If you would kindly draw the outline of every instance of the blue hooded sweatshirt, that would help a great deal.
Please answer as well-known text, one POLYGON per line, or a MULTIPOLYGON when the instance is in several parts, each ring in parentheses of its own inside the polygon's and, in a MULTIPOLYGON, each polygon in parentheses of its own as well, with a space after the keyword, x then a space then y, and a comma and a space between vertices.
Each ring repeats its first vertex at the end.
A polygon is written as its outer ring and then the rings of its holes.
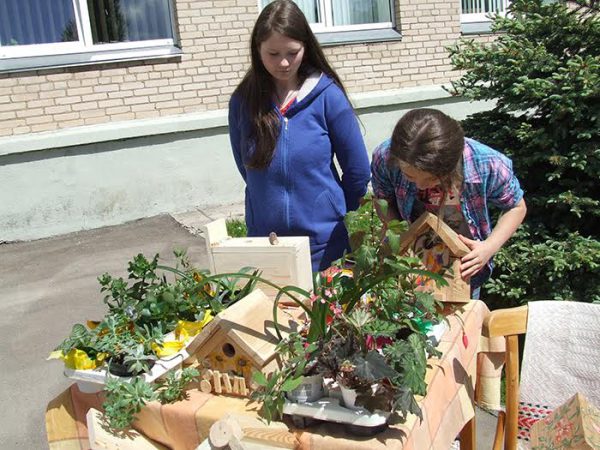
POLYGON ((343 220, 346 212, 357 208, 361 197, 365 194, 370 177, 369 159, 355 114, 343 92, 329 76, 316 74, 309 77, 299 91, 298 99, 282 116, 277 106, 273 104, 281 119, 281 129, 272 161, 266 169, 253 169, 245 167, 256 145, 250 137, 250 121, 243 102, 238 93, 232 96, 229 106, 229 133, 234 156, 238 168, 246 183, 245 198, 246 222, 249 236, 268 236, 271 231, 281 236, 310 236, 313 271, 325 269, 348 249, 348 236, 343 220), (341 178, 334 163, 334 155, 342 172, 341 178))

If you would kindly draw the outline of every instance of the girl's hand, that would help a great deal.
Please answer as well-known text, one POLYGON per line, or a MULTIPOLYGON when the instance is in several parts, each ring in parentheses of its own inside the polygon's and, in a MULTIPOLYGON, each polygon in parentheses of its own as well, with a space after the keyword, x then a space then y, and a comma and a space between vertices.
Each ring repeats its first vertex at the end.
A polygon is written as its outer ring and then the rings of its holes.
POLYGON ((471 251, 468 254, 461 258, 461 278, 465 281, 483 269, 492 256, 495 254, 496 250, 489 242, 473 240, 459 234, 459 239, 468 246, 471 251))

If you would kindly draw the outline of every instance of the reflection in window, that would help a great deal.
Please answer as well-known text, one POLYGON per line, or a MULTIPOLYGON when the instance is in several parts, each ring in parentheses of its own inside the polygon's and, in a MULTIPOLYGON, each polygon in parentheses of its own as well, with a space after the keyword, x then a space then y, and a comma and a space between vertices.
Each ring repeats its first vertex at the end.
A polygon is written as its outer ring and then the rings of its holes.
POLYGON ((391 16, 389 0, 333 0, 332 5, 333 25, 353 25, 384 22, 391 22, 391 16))
MULTIPOLYGON (((391 27, 392 17, 391 4, 390 0, 294 0, 306 17, 309 23, 319 26, 313 29, 321 31, 328 30, 335 31, 341 29, 338 27, 345 27, 342 29, 368 29, 363 25, 373 25, 373 28, 379 28, 385 26, 391 27)), ((261 5, 263 8, 273 0, 261 0, 261 5)))
POLYGON ((93 39, 94 44, 161 39, 173 38, 168 0, 87 0, 93 39))
POLYGON ((0 46, 42 44, 77 41, 78 35, 73 4, 73 0, 0 0, 0 46))

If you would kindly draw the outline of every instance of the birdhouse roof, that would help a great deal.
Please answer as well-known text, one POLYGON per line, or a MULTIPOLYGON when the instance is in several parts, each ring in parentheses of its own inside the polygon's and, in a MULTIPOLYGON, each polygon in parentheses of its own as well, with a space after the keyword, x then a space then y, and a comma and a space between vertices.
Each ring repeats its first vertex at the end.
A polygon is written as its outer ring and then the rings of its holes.
POLYGON ((400 254, 404 253, 414 243, 416 239, 429 229, 439 236, 443 242, 449 249, 453 256, 457 257, 461 257, 467 254, 470 250, 459 238, 457 233, 440 218, 432 213, 426 211, 415 221, 411 225, 407 231, 401 237, 401 241, 400 254))
MULTIPOLYGON (((236 350, 243 352, 259 367, 263 366, 275 357, 275 348, 279 340, 275 331, 273 317, 273 300, 268 297, 259 289, 255 289, 253 292, 217 315, 194 340, 190 345, 188 352, 192 354, 202 347, 214 347, 225 340, 236 346, 236 350)), ((284 336, 297 327, 297 319, 292 314, 277 308, 278 322, 281 331, 284 336)))

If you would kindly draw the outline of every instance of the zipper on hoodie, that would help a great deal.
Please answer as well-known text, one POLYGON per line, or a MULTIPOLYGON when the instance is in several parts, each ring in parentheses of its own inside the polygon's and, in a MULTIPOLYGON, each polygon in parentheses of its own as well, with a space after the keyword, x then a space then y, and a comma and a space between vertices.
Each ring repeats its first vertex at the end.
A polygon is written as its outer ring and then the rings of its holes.
POLYGON ((283 122, 284 124, 283 129, 282 144, 283 168, 285 180, 284 189, 284 201, 286 227, 289 231, 290 227, 289 200, 289 182, 288 159, 288 125, 289 119, 283 115, 283 122))

